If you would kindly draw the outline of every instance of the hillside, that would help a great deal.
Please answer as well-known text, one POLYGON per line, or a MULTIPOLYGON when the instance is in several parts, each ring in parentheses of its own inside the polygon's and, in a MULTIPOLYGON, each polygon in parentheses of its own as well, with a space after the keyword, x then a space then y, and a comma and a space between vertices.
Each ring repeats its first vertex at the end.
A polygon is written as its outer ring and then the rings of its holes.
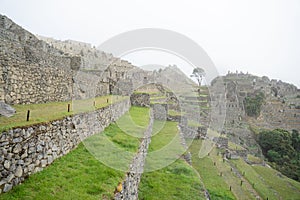
POLYGON ((300 195, 300 90, 292 84, 244 73, 231 73, 215 78, 210 85, 199 86, 188 77, 175 65, 152 71, 144 70, 107 52, 99 50, 87 43, 69 40, 63 41, 41 36, 36 36, 15 23, 6 16, 0 15, 0 95, 1 109, 13 108, 12 117, 0 116, 0 199, 72 199, 77 198, 100 199, 298 199, 300 195))

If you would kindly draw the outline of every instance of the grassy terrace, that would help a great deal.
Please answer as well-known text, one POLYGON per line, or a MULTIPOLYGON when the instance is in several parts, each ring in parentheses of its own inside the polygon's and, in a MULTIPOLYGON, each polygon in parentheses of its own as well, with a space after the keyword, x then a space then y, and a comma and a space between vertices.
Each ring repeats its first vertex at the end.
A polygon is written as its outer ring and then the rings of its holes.
MULTIPOLYGON (((198 156, 199 150, 202 144, 202 140, 194 140, 190 148, 192 155, 192 165, 199 173, 207 190, 209 191, 211 199, 254 199, 258 195, 264 199, 299 199, 300 193, 300 183, 286 177, 279 172, 271 168, 258 165, 254 165, 252 166, 246 163, 243 159, 235 160, 223 161, 220 151, 217 149, 213 149, 208 156, 201 159, 198 156), (231 168, 231 163, 235 168, 232 172, 231 168), (241 186, 241 179, 243 183, 241 186), (231 192, 230 188, 231 185, 231 192)), ((258 162, 261 160, 249 155, 250 159, 258 162)))
POLYGON ((103 96, 92 99, 71 101, 65 102, 54 102, 42 104, 17 105, 12 106, 16 109, 16 114, 9 118, 1 116, 0 119, 0 132, 7 130, 14 127, 25 126, 45 122, 47 122, 58 119, 75 114, 91 111, 104 107, 116 102, 117 102, 125 99, 129 97, 113 96, 103 96), (30 110, 30 120, 26 122, 27 110, 30 110), (68 104, 70 104, 72 109, 68 112, 68 104), (93 105, 95 101, 95 106, 93 105))
MULTIPOLYGON (((201 183, 194 170, 182 159, 178 159, 174 162, 173 162, 165 167, 156 171, 148 172, 143 173, 139 187, 139 199, 154 199, 158 200, 163 199, 177 199, 181 200, 200 199, 205 199, 204 196, 201 183)), ((164 160, 164 155, 168 160, 170 154, 174 155, 173 153, 177 151, 173 148, 182 148, 180 145, 180 141, 178 136, 177 123, 175 122, 168 122, 164 123, 160 121, 154 121, 154 131, 155 136, 153 136, 149 147, 149 151, 148 155, 146 159, 146 170, 148 165, 159 164, 161 163, 155 163, 155 161, 151 160, 152 153, 159 152, 164 160), (168 150, 160 152, 164 147, 169 147, 169 152, 168 150), (175 143, 172 144, 171 140, 175 143)))
POLYGON ((174 110, 169 109, 168 111, 168 115, 173 116, 181 116, 185 114, 185 112, 182 112, 174 110))
POLYGON ((282 175, 277 171, 271 168, 266 167, 257 165, 258 166, 251 166, 245 163, 243 160, 239 159, 240 160, 234 160, 232 161, 240 172, 240 173, 244 173, 244 177, 252 184, 254 183, 254 188, 260 195, 264 199, 299 199, 300 195, 300 183, 286 177, 286 176, 282 175))
MULTIPOLYGON (((99 139, 99 135, 104 135, 115 145, 126 151, 135 153, 138 149, 140 142, 138 138, 128 136, 126 131, 131 131, 128 129, 120 129, 118 125, 120 123, 136 123, 135 127, 139 127, 139 131, 133 128, 132 131, 135 131, 137 135, 146 128, 149 120, 149 108, 144 108, 132 107, 129 112, 124 115, 114 124, 112 124, 101 133, 90 137, 76 148, 68 154, 56 160, 48 167, 42 171, 32 175, 22 184, 15 187, 9 192, 0 195, 0 200, 25 199, 49 200, 56 199, 85 199, 89 200, 98 199, 112 199, 114 190, 118 183, 120 181, 124 178, 125 172, 113 169, 99 162, 87 149, 91 150, 89 146, 84 146, 83 143, 86 145, 93 140, 93 144, 97 144, 101 148, 102 143, 99 139)), ((128 168, 129 163, 125 163, 124 168, 128 168)))
POLYGON ((205 157, 201 159, 200 160, 198 156, 200 148, 202 144, 202 140, 194 140, 191 145, 189 149, 192 154, 192 166, 197 170, 200 175, 207 190, 209 191, 211 199, 217 199, 221 200, 226 199, 228 200, 235 199, 235 197, 231 191, 230 192, 229 187, 223 178, 219 175, 220 173, 216 167, 214 165, 214 161, 209 157, 205 157))

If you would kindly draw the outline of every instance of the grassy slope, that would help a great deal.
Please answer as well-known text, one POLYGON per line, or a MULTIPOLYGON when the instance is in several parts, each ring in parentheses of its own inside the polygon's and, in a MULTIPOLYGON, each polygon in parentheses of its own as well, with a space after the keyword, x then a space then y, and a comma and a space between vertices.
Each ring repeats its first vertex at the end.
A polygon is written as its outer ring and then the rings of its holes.
POLYGON ((113 192, 116 185, 122 178, 125 174, 123 172, 114 170, 102 164, 91 155, 85 148, 83 144, 80 144, 76 149, 72 151, 67 155, 57 160, 51 165, 42 171, 32 175, 22 184, 14 188, 10 192, 0 195, 0 199, 6 200, 13 199, 35 199, 39 200, 66 199, 85 199, 89 200, 96 199, 104 199, 113 197, 113 192))
POLYGON ((266 199, 267 197, 270 199, 300 199, 300 183, 286 177, 282 175, 277 171, 271 168, 266 167, 262 166, 253 166, 246 164, 242 159, 232 161, 240 172, 244 172, 244 175, 247 180, 254 185, 255 188, 262 198, 266 199))
MULTIPOLYGON (((109 199, 113 197, 113 192, 118 182, 124 178, 124 172, 116 170, 106 166, 100 162, 93 156, 90 153, 82 143, 79 146, 68 154, 54 161, 54 163, 42 171, 32 175, 22 184, 13 188, 13 190, 7 193, 0 195, 0 199, 41 199, 45 200, 49 199, 103 199, 107 198, 109 199)), ((97 143, 99 135, 105 135, 118 146, 127 151, 137 152, 139 144, 139 138, 130 137, 118 127, 116 123, 106 128, 102 134, 97 134, 88 138, 87 140, 96 141, 97 143)), ((119 120, 125 122, 129 117, 130 112, 131 119, 138 124, 145 127, 149 120, 149 108, 142 108, 132 107, 129 112, 120 118, 119 120)))
POLYGON ((207 190, 208 190, 211 196, 211 199, 255 199, 255 196, 258 195, 265 199, 268 197, 270 199, 300 199, 300 183, 297 182, 282 175, 277 171, 271 168, 256 165, 256 166, 247 165, 242 159, 236 160, 231 160, 224 162, 221 156, 217 149, 213 150, 210 155, 202 159, 198 159, 198 152, 201 146, 201 140, 195 140, 190 147, 190 152, 191 150, 193 160, 192 165, 199 173, 207 190), (233 163, 242 177, 238 177, 235 173, 231 171, 230 163, 233 163), (229 186, 232 186, 232 192, 229 191, 229 186), (240 184, 240 180, 244 180, 242 186, 240 184), (222 171, 222 176, 219 175, 222 171))
MULTIPOLYGON (((197 175, 191 167, 184 160, 178 159, 173 163, 162 169, 151 172, 146 172, 142 175, 141 182, 139 186, 139 199, 178 199, 182 200, 199 199, 204 199, 204 195, 202 191, 202 187, 197 175)), ((161 149, 167 145, 172 139, 177 139, 176 137, 178 134, 177 123, 173 122, 166 122, 165 126, 153 137, 149 147, 149 153, 154 152, 161 149)), ((155 121, 154 126, 154 132, 156 132, 158 128, 162 126, 163 123, 159 121, 155 121)), ((178 139, 177 147, 181 144, 178 139)), ((170 152, 163 152, 167 154, 170 152)))
POLYGON ((0 116, 0 132, 14 127, 21 126, 25 126, 43 122, 47 122, 53 120, 60 119, 67 116, 78 113, 92 111, 106 106, 110 104, 119 101, 129 97, 106 96, 102 96, 92 99, 82 100, 63 102, 53 102, 42 104, 17 105, 12 106, 16 109, 16 114, 9 118, 0 116), (27 114, 27 110, 30 110, 30 119, 27 123, 26 118, 27 114), (68 110, 68 104, 71 104, 71 112, 67 112, 68 110), (95 102, 95 108, 94 105, 94 100, 95 102))
POLYGON ((211 199, 229 199, 235 199, 234 195, 229 191, 229 187, 221 176, 219 176, 220 173, 217 168, 213 165, 213 161, 208 157, 204 157, 203 159, 199 159, 198 155, 202 142, 201 140, 194 140, 191 145, 189 150, 192 154, 192 166, 198 171, 207 190, 209 191, 211 199))

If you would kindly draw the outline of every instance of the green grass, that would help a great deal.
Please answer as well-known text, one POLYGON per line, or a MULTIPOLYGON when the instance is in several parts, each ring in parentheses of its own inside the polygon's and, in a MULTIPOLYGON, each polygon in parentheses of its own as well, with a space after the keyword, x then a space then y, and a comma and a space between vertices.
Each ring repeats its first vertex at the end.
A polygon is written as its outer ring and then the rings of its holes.
POLYGON ((198 171, 207 190, 209 191, 211 199, 218 199, 222 200, 225 199, 229 200, 231 199, 235 199, 235 196, 230 192, 229 187, 222 177, 218 175, 220 173, 217 168, 213 165, 214 162, 209 157, 205 157, 201 159, 198 156, 199 151, 202 144, 202 140, 194 140, 191 145, 189 149, 192 154, 192 166, 198 171))
POLYGON ((204 199, 203 189, 200 181, 192 168, 186 163, 182 160, 178 160, 170 165, 162 169, 153 172, 143 173, 139 187, 139 199, 144 200, 153 200, 174 199, 183 200, 204 199))
POLYGON ((201 123, 191 120, 188 120, 188 126, 191 127, 201 127, 202 126, 201 123))
POLYGON ((270 168, 261 166, 253 166, 256 172, 260 174, 268 185, 276 190, 276 191, 282 198, 283 199, 300 199, 300 183, 294 180, 290 179, 285 176, 282 175, 282 177, 279 176, 280 172, 270 168))
POLYGON ((118 118, 117 124, 120 129, 128 135, 141 138, 149 123, 150 117, 149 108, 142 107, 138 107, 132 106, 129 113, 127 113, 119 119, 118 118))
POLYGON ((86 139, 84 142, 85 145, 88 149, 96 158, 104 163, 109 166, 112 166, 116 169, 126 171, 129 169, 129 165, 137 152, 139 147, 141 138, 148 125, 150 116, 149 115, 149 108, 141 107, 131 107, 128 113, 126 113, 114 123, 113 123, 108 127, 101 133, 96 134, 86 139))
POLYGON ((41 104, 16 105, 12 106, 16 109, 16 114, 13 116, 8 118, 0 115, 0 132, 16 127, 33 125, 34 124, 60 119, 67 116, 84 112, 92 111, 100 108, 105 107, 113 103, 114 103, 125 99, 129 97, 106 96, 103 96, 92 99, 80 100, 64 102, 53 102, 41 104), (26 118, 27 114, 27 110, 30 110, 30 119, 27 123, 26 118), (71 112, 67 112, 68 110, 68 104, 72 105, 71 106, 71 112), (95 106, 93 105, 95 101, 95 106))
POLYGON ((151 138, 151 143, 150 143, 148 152, 156 151, 159 150, 172 142, 173 138, 174 139, 176 140, 176 144, 180 144, 178 133, 177 122, 165 121, 167 122, 156 120, 154 122, 153 128, 153 132, 157 133, 151 138))
MULTIPOLYGON (((132 107, 129 111, 113 124, 109 126, 101 133, 92 136, 88 138, 75 149, 68 154, 56 160, 49 166, 42 171, 32 175, 23 183, 15 187, 10 192, 0 195, 0 200, 23 199, 39 199, 43 200, 58 199, 112 199, 114 190, 120 180, 121 182, 125 175, 124 171, 128 170, 133 157, 138 149, 140 142, 139 138, 129 136, 126 132, 122 131, 118 125, 119 121, 125 123, 129 119, 136 123, 138 127, 143 127, 138 131, 143 131, 148 123, 149 119, 149 108, 132 107)), ((137 131, 134 126, 131 131, 137 131)))
POLYGON ((168 97, 164 96, 152 96, 151 95, 150 100, 160 100, 165 99, 168 97))
POLYGON ((258 157, 256 157, 250 154, 248 154, 247 157, 248 160, 253 163, 260 164, 263 162, 263 159, 258 157))
POLYGON ((179 133, 177 127, 177 122, 166 122, 155 120, 154 122, 153 133, 157 133, 152 138, 149 147, 148 154, 146 158, 146 162, 145 171, 149 170, 152 172, 146 172, 142 175, 141 182, 139 186, 139 199, 178 199, 182 200, 199 199, 204 199, 204 196, 201 183, 195 172, 185 161, 178 159, 183 152, 185 151, 180 143, 179 133), (161 168, 159 170, 153 171, 157 168, 161 168))
POLYGON ((172 109, 168 110, 168 115, 173 116, 181 116, 185 114, 184 112, 180 112, 175 110, 170 110, 172 109))
POLYGON ((9 192, 0 195, 0 200, 15 200, 13 199, 24 200, 32 199, 39 200, 66 199, 85 199, 89 200, 98 199, 111 199, 113 196, 113 192, 118 182, 122 180, 125 172, 114 170, 102 164, 91 155, 81 142, 78 147, 65 156, 64 156, 53 162, 49 167, 38 173, 32 175, 22 184, 15 187, 9 192))
POLYGON ((155 120, 154 122, 151 141, 146 159, 145 171, 151 171, 155 170, 160 169, 167 166, 172 163, 180 157, 185 151, 181 143, 177 126, 179 124, 176 122, 155 120))
POLYGON ((245 149, 241 146, 233 142, 229 141, 228 144, 228 148, 232 150, 243 150, 245 149))
POLYGON ((251 166, 246 163, 241 159, 237 160, 232 161, 240 172, 245 174, 245 178, 252 184, 254 183, 255 190, 259 193, 262 198, 266 199, 267 197, 270 199, 300 199, 300 183, 286 177, 286 176, 282 175, 277 171, 271 168, 266 167, 257 165, 258 166, 251 166))

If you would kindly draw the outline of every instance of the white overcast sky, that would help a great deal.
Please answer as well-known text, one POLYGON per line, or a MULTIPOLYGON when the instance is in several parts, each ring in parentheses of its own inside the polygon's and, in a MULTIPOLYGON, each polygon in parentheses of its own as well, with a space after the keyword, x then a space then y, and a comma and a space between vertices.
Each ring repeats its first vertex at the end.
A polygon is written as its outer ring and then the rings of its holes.
MULTIPOLYGON (((0 13, 5 15, 32 33, 51 37, 62 40, 69 39, 87 42, 97 46, 110 38, 123 32, 141 28, 159 28, 168 29, 183 34, 198 43, 208 54, 221 74, 225 74, 228 70, 233 71, 237 70, 262 76, 266 74, 269 78, 278 79, 300 86, 300 0, 211 0, 207 1, 191 0, 96 0, 86 0, 82 1, 74 0, 0 0, 0 13)), ((149 62, 149 57, 136 54, 136 56, 128 56, 131 62, 136 65, 153 64, 179 64, 175 61, 169 60, 167 55, 165 60, 149 62)))

